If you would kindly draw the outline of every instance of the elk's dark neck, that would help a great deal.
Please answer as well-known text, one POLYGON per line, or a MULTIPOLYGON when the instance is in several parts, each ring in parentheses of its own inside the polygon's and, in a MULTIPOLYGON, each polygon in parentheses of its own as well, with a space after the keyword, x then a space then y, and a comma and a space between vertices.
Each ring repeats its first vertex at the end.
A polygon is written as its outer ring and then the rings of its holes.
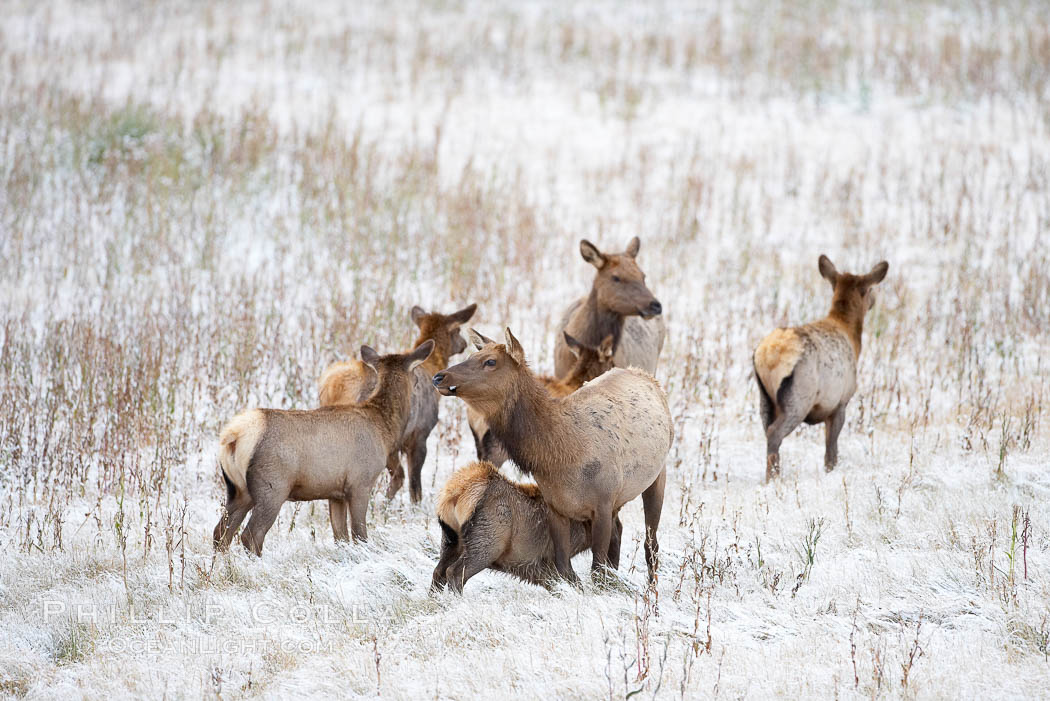
POLYGON ((862 337, 865 312, 862 301, 853 300, 836 295, 833 300, 832 307, 828 315, 828 319, 842 327, 852 343, 856 357, 859 358, 862 346, 862 337))
POLYGON ((562 448, 570 438, 570 428, 563 419, 556 400, 550 397, 546 389, 528 372, 520 377, 513 392, 494 414, 486 417, 491 431, 507 449, 509 455, 523 472, 529 474, 548 475, 557 470, 560 456, 562 462, 571 457, 563 454, 562 448))
POLYGON ((584 323, 579 333, 578 340, 589 346, 597 347, 605 337, 612 336, 614 348, 618 347, 625 322, 624 316, 600 305, 598 301, 597 292, 593 287, 584 304, 584 323))

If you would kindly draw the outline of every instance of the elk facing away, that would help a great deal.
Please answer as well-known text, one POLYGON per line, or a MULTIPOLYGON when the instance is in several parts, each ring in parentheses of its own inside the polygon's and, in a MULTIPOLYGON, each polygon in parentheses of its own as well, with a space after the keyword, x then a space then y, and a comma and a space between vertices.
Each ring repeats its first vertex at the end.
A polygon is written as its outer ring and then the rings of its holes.
MULTIPOLYGON (((401 463, 400 454, 404 454, 408 463, 410 498, 418 504, 422 496, 422 483, 421 474, 427 453, 427 440, 438 420, 438 397, 431 383, 432 375, 447 366, 450 358, 466 350, 466 344, 460 332, 460 326, 472 317, 476 309, 476 304, 472 304, 452 314, 428 313, 418 306, 412 307, 411 318, 420 331, 414 347, 431 340, 434 344, 434 352, 414 373, 409 419, 395 449, 391 452, 387 466, 392 478, 385 495, 388 499, 395 496, 403 484, 405 475, 401 463)), ((376 381, 375 374, 368 366, 355 361, 347 363, 336 363, 326 369, 321 378, 319 395, 321 406, 348 405, 364 401, 372 393, 376 381)), ((330 503, 330 508, 339 509, 340 505, 330 503)))
MULTIPOLYGON (((563 397, 577 390, 585 383, 594 379, 614 367, 613 359, 615 350, 612 336, 606 336, 597 347, 591 347, 580 342, 566 332, 562 332, 566 343, 575 358, 575 362, 566 376, 561 379, 550 376, 543 376, 537 378, 546 388, 552 397, 563 397)), ((484 419, 480 414, 468 406, 468 423, 474 438, 477 455, 480 460, 500 465, 509 458, 505 448, 489 431, 484 419)))
POLYGON ((635 260, 641 246, 639 238, 634 236, 623 253, 603 253, 587 240, 580 240, 580 252, 585 261, 597 268, 590 293, 574 301, 565 311, 558 325, 555 349, 555 374, 560 377, 568 373, 575 360, 560 331, 566 331, 585 345, 595 347, 607 336, 612 335, 615 349, 614 364, 618 367, 639 367, 654 375, 666 333, 661 304, 645 284, 645 276, 635 260))
MULTIPOLYGON (((260 556, 266 535, 285 501, 334 500, 349 504, 351 530, 356 540, 367 538, 365 518, 375 480, 382 471, 408 420, 413 370, 428 358, 435 344, 429 340, 410 353, 381 356, 367 346, 362 346, 361 359, 377 371, 377 386, 366 401, 358 405, 335 406, 311 410, 252 409, 235 416, 221 432, 218 458, 227 490, 227 504, 213 535, 216 549, 225 551, 249 510, 253 514, 240 538, 245 547, 260 556)), ((346 512, 332 510, 332 528, 336 540, 348 540, 346 512)))
POLYGON ((641 493, 646 524, 645 551, 650 578, 654 577, 658 547, 656 536, 661 513, 666 475, 664 463, 672 441, 671 419, 665 394, 653 377, 641 369, 613 369, 564 398, 553 398, 529 370, 520 344, 507 328, 505 344, 498 344, 470 330, 471 341, 480 349, 465 361, 434 375, 434 384, 443 395, 460 397, 486 420, 492 433, 501 441, 521 471, 532 474, 549 508, 549 522, 557 573, 575 584, 579 581, 571 567, 571 521, 591 522, 592 575, 599 579, 605 574, 602 568, 615 564, 609 554, 619 551, 614 522, 620 508, 641 493))
POLYGON ((763 339, 754 352, 753 362, 760 395, 762 420, 767 440, 767 481, 778 476, 780 471, 779 450, 782 440, 804 421, 809 424, 825 422, 826 436, 825 468, 830 472, 837 462, 837 439, 844 423, 846 407, 856 389, 856 367, 860 352, 864 317, 875 301, 873 287, 884 279, 888 270, 888 262, 880 262, 866 275, 839 273, 827 257, 822 254, 819 259, 819 272, 833 287, 833 300, 829 314, 819 321, 793 328, 778 328, 763 339))
MULTIPOLYGON (((441 556, 433 574, 432 589, 436 590, 448 585, 452 591, 460 594, 467 580, 488 567, 531 583, 549 586, 557 576, 553 544, 548 526, 549 509, 536 485, 516 483, 504 478, 491 463, 475 462, 455 471, 441 491, 437 500, 437 512, 442 531, 441 556)), ((590 547, 590 524, 570 521, 570 557, 590 547)), ((614 568, 618 567, 619 557, 618 549, 622 527, 617 516, 608 559, 614 568)))

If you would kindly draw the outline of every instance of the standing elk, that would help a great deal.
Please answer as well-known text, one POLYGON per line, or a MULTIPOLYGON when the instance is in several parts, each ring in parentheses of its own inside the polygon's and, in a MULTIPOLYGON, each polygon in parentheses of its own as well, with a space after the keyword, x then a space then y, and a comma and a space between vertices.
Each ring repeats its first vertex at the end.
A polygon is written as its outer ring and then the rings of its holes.
POLYGON ((589 294, 574 301, 565 311, 557 327, 558 331, 555 344, 555 374, 560 377, 568 373, 574 362, 574 357, 561 332, 566 331, 585 345, 596 346, 607 336, 612 335, 615 349, 614 362, 616 367, 639 367, 654 375, 666 334, 666 328, 662 315, 662 305, 645 284, 645 275, 635 261, 640 247, 640 239, 634 236, 623 253, 604 253, 586 239, 580 241, 580 252, 584 260, 597 269, 589 294))
MULTIPOLYGON (((454 472, 438 495, 436 509, 442 532, 441 555, 432 578, 432 591, 447 587, 461 594, 466 581, 488 567, 531 583, 549 587, 557 576, 554 557, 554 546, 548 526, 550 511, 537 486, 507 480, 490 462, 474 462, 454 472)), ((589 524, 570 521, 570 557, 590 547, 591 536, 589 524)), ((617 516, 614 523, 615 533, 610 545, 609 559, 614 568, 618 567, 619 555, 618 548, 622 526, 617 516)))
POLYGON ((825 468, 831 472, 837 461, 837 440, 844 423, 846 407, 856 389, 856 368, 861 348, 864 317, 875 301, 874 286, 885 278, 889 267, 886 261, 878 263, 865 276, 839 272, 824 254, 818 260, 819 272, 834 288, 831 309, 824 319, 798 327, 776 329, 762 340, 753 354, 753 363, 760 394, 761 416, 767 442, 767 482, 780 474, 779 450, 782 440, 804 421, 808 424, 825 423, 826 435, 825 468))
MULTIPOLYGON (((408 464, 410 499, 416 504, 422 499, 422 481, 421 474, 427 453, 427 440, 438 420, 438 397, 431 383, 432 375, 447 366, 450 358, 466 350, 466 343, 460 332, 460 326, 471 318, 477 309, 475 303, 451 314, 428 313, 418 306, 412 307, 411 318, 420 331, 413 347, 418 347, 429 340, 434 342, 434 350, 429 359, 414 372, 410 415, 400 439, 389 457, 387 467, 392 479, 385 494, 388 499, 393 498, 403 485, 405 473, 402 467, 400 455, 404 454, 408 464)), ((352 361, 347 363, 336 363, 325 370, 320 381, 319 399, 322 406, 347 405, 364 401, 374 388, 375 374, 365 365, 352 361)), ((346 508, 333 502, 329 509, 346 508)))
MULTIPOLYGON (((285 501, 336 500, 349 504, 351 530, 355 541, 367 538, 365 519, 372 489, 408 420, 414 369, 430 356, 435 342, 427 341, 408 354, 378 355, 371 347, 361 346, 361 359, 377 371, 377 386, 364 403, 307 410, 252 409, 237 415, 222 429, 218 459, 227 490, 227 504, 213 534, 216 549, 225 551, 249 510, 253 514, 240 538, 245 547, 260 556, 265 537, 285 501)), ((348 540, 346 511, 331 511, 332 530, 336 540, 348 540)))
POLYGON ((553 398, 526 365, 523 348, 508 328, 505 344, 498 344, 470 330, 470 339, 480 349, 465 361, 436 374, 433 383, 443 395, 460 397, 486 420, 492 433, 501 441, 521 471, 533 475, 545 501, 550 507, 549 522, 557 573, 574 584, 580 583, 571 566, 571 521, 591 522, 592 578, 600 581, 619 546, 613 523, 620 508, 641 493, 645 518, 645 552, 650 581, 656 576, 657 536, 666 478, 665 460, 673 438, 667 397, 651 374, 636 368, 611 370, 562 399, 553 398))
MULTIPOLYGON (((578 341, 567 332, 563 332, 566 344, 574 355, 575 361, 567 375, 561 379, 551 376, 542 376, 537 378, 546 388, 552 397, 563 397, 577 390, 585 383, 598 377, 615 366, 613 360, 615 349, 612 335, 606 336, 597 347, 588 346, 578 341)), ((468 406, 468 421, 475 443, 478 459, 500 465, 509 458, 507 451, 498 440, 490 433, 483 417, 468 406)))

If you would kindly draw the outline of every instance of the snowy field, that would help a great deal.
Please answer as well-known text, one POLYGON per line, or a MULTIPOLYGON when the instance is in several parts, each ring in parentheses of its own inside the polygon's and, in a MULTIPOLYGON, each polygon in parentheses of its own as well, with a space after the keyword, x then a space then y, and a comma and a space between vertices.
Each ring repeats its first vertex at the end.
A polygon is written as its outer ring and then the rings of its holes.
MULTIPOLYGON (((0 695, 33 698, 380 696, 387 698, 1045 698, 1050 687, 1050 13, 1041 3, 779 3, 733 0, 698 9, 684 3, 345 3, 27 2, 6 3, 0 28, 0 695), (423 504, 374 496, 367 545, 335 545, 322 502, 285 506, 259 560, 237 547, 217 558, 210 540, 224 497, 214 458, 221 424, 246 406, 314 407, 320 371, 367 343, 389 353, 412 342, 411 305, 449 312, 476 301, 478 330, 493 337, 509 324, 537 370, 551 371, 555 323, 565 303, 588 289, 593 271, 577 253, 581 236, 618 251, 640 235, 640 263, 670 325, 658 375, 669 395, 677 436, 669 460, 658 587, 646 588, 640 503, 624 508, 623 588, 546 591, 491 572, 469 581, 463 597, 427 594, 440 542, 433 497, 453 470, 474 456, 462 401, 443 398, 425 469, 423 504), (817 319, 827 311, 831 291, 816 269, 820 252, 851 272, 888 259, 891 268, 866 325, 857 394, 850 406, 836 472, 823 473, 823 426, 802 428, 783 443, 783 479, 769 486, 750 351, 774 327, 817 319)), ((588 553, 573 562, 584 576, 588 553)))

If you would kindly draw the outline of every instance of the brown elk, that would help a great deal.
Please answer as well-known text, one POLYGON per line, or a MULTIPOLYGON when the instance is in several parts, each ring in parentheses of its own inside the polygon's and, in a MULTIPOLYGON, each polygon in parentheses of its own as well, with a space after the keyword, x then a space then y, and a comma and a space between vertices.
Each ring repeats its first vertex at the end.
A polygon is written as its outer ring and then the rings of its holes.
POLYGON ((837 440, 844 423, 846 407, 856 389, 856 369, 861 347, 864 317, 875 301, 874 286, 885 278, 889 267, 886 261, 878 263, 868 274, 858 275, 838 272, 826 255, 819 256, 819 272, 834 288, 831 309, 824 319, 798 327, 777 329, 763 339, 753 354, 753 363, 760 394, 761 416, 767 442, 766 481, 780 475, 779 450, 782 440, 804 421, 809 424, 824 423, 826 434, 825 468, 831 472, 837 461, 837 440))
MULTIPOLYGON (((615 350, 612 336, 606 336, 597 347, 588 346, 578 341, 567 332, 563 332, 566 343, 574 355, 575 361, 568 374, 562 379, 551 376, 542 376, 537 378, 546 388, 552 397, 563 397, 577 390, 585 383, 596 378, 614 366, 613 358, 615 350)), ((484 418, 468 406, 468 421, 475 443, 478 459, 500 465, 509 458, 506 450, 490 432, 484 418)))
POLYGON ((558 574, 574 583, 580 582, 571 568, 571 521, 591 522, 592 576, 600 580, 618 545, 613 546, 615 516, 623 505, 641 494, 646 523, 645 552, 650 578, 654 577, 658 547, 656 536, 660 518, 666 475, 664 462, 672 441, 671 419, 665 394, 653 377, 643 370, 615 368, 566 397, 554 399, 528 369, 521 345, 507 328, 505 344, 498 344, 470 330, 470 338, 480 351, 434 376, 434 384, 444 396, 458 396, 481 415, 521 470, 534 476, 545 502, 551 507, 549 523, 558 574))
POLYGON ((587 240, 580 240, 580 252, 584 260, 597 269, 589 294, 574 301, 565 311, 558 325, 555 347, 555 374, 560 377, 568 373, 575 360, 560 331, 566 331, 588 346, 596 346, 607 336, 612 336, 616 350, 614 360, 616 367, 639 367, 654 375, 666 334, 661 304, 646 285, 645 276, 636 261, 640 246, 640 239, 634 236, 623 253, 603 253, 587 240))
MULTIPOLYGON (((467 580, 484 569, 490 568, 542 586, 550 586, 557 575, 554 557, 554 548, 548 525, 550 510, 537 487, 508 480, 489 462, 474 462, 456 471, 441 490, 436 505, 442 536, 441 555, 432 578, 432 591, 447 587, 460 594, 467 580)), ((570 521, 570 557, 590 547, 591 536, 589 524, 570 521)), ((613 568, 618 567, 621 524, 617 515, 608 558, 613 568)))
MULTIPOLYGON (((386 498, 393 498, 403 485, 405 474, 401 464, 400 454, 404 455, 408 464, 410 499, 418 504, 422 496, 422 483, 421 474, 427 452, 427 440, 438 420, 438 397, 431 383, 432 375, 447 366, 450 358, 466 350, 466 344, 460 332, 460 326, 471 318, 476 310, 476 303, 451 314, 428 313, 418 306, 412 307, 411 318, 420 331, 413 347, 417 347, 428 341, 434 341, 434 350, 429 359, 414 372, 410 415, 400 440, 391 454, 387 465, 391 480, 386 492, 386 498)), ((336 363, 326 369, 321 378, 319 397, 322 406, 354 404, 365 400, 374 388, 375 374, 366 366, 353 361, 349 363, 336 363)), ((329 508, 337 510, 346 506, 334 502, 329 508)))
MULTIPOLYGON (((260 556, 266 535, 285 501, 336 500, 349 504, 351 530, 355 541, 367 538, 365 518, 375 480, 384 467, 409 418, 413 370, 430 356, 435 344, 428 340, 410 353, 380 356, 368 346, 361 346, 361 359, 376 370, 378 381, 373 394, 360 405, 335 406, 309 410, 252 409, 235 416, 221 431, 218 459, 227 490, 227 504, 213 535, 216 549, 225 551, 249 510, 253 514, 240 538, 245 547, 260 556)), ((336 540, 349 540, 345 512, 332 511, 332 529, 336 540)))

